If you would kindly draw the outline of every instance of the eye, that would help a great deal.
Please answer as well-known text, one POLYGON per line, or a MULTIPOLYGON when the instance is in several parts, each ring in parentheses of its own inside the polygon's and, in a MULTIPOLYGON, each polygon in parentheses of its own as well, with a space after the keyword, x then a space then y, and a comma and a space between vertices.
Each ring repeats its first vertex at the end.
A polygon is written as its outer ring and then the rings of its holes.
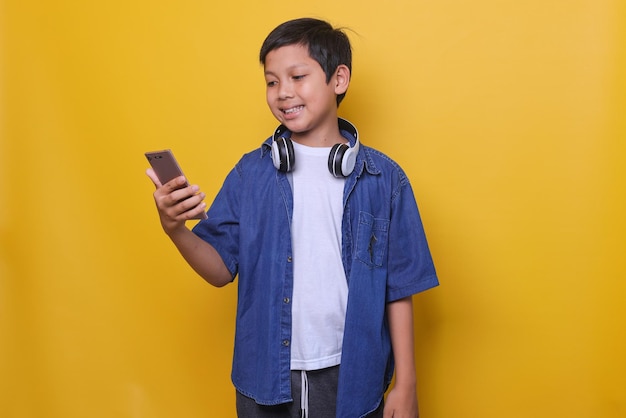
POLYGON ((272 87, 276 85, 277 85, 277 81, 267 81, 266 84, 267 87, 272 87))
POLYGON ((296 75, 292 77, 293 79, 297 81, 300 80, 304 79, 307 76, 305 75, 296 75))

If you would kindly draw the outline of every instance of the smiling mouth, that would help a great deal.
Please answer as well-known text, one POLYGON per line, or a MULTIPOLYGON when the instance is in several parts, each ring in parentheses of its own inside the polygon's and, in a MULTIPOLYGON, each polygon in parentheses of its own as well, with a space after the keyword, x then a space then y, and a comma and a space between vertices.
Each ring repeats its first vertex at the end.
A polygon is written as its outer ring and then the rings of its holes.
POLYGON ((286 109, 282 109, 282 112, 287 115, 295 113, 302 110, 305 107, 303 106, 298 106, 294 107, 286 109))

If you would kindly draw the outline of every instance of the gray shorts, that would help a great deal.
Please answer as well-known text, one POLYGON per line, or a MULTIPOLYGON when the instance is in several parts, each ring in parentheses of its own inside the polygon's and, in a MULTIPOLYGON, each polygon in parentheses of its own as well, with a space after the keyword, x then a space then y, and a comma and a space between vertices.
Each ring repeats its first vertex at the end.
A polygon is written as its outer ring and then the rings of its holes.
MULTIPOLYGON (((308 392, 308 417, 313 418, 331 418, 336 416, 336 400, 339 365, 321 370, 307 371, 305 384, 306 388, 303 392, 303 377, 300 371, 291 371, 291 383, 293 402, 271 406, 259 405, 252 399, 238 392, 236 396, 237 417, 242 418, 302 418, 302 394, 308 392)), ((372 413, 367 415, 368 418, 383 418, 383 401, 378 408, 372 413)))

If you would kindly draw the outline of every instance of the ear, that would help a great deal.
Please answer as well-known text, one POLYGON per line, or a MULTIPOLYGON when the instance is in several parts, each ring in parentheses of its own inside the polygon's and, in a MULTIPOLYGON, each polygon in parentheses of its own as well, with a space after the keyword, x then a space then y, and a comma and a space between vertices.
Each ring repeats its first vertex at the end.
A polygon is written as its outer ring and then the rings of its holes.
POLYGON ((335 94, 339 95, 345 93, 347 90, 350 82, 350 78, 351 74, 349 69, 346 65, 341 64, 337 68, 334 79, 335 85, 335 94))

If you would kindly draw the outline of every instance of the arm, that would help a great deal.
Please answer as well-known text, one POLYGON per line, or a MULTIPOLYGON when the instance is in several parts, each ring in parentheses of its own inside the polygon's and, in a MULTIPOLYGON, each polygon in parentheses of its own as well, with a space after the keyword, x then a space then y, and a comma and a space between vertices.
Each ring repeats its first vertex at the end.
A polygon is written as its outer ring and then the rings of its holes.
POLYGON ((221 287, 231 282, 232 276, 217 251, 209 244, 200 238, 187 228, 185 224, 187 220, 197 218, 203 214, 206 207, 204 202, 205 194, 199 191, 198 185, 184 187, 186 178, 180 176, 163 185, 159 181, 153 170, 149 168, 146 173, 156 187, 154 197, 163 229, 175 245, 185 260, 201 277, 214 286, 221 287))
POLYGON ((388 394, 384 410, 384 418, 417 418, 419 415, 416 388, 416 379, 414 353, 413 308, 411 296, 387 304, 387 312, 390 329, 391 340, 396 366, 394 387, 388 394))

